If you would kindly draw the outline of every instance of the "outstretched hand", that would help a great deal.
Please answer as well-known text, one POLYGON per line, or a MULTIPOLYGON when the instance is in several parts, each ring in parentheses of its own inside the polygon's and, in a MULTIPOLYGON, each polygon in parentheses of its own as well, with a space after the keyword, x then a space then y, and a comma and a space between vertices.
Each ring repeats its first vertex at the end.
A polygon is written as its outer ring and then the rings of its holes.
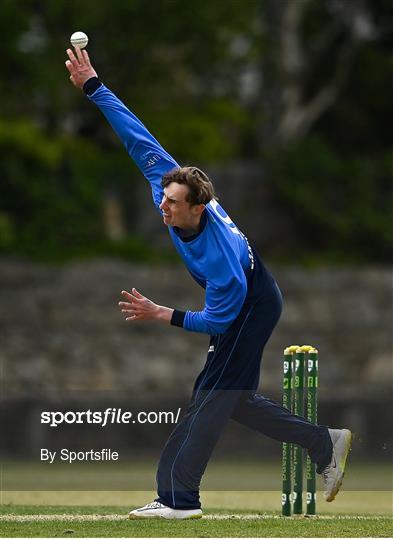
POLYGON ((123 301, 119 302, 119 306, 127 321, 142 320, 163 320, 168 322, 171 320, 173 309, 158 305, 147 298, 140 293, 133 287, 131 293, 123 290, 120 294, 128 301, 123 301))
POLYGON ((73 84, 78 88, 82 89, 85 82, 91 78, 97 76, 97 74, 90 62, 89 56, 86 50, 82 50, 78 47, 75 47, 76 57, 71 48, 67 49, 67 54, 69 58, 65 63, 66 66, 70 74, 70 79, 73 84))

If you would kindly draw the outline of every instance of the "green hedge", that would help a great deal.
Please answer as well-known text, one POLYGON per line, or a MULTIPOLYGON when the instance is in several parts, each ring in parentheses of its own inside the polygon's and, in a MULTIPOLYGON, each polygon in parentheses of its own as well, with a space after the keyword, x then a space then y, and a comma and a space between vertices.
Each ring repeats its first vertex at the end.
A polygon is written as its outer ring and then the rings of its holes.
POLYGON ((276 204, 295 222, 299 239, 298 252, 303 255, 309 252, 314 260, 337 262, 379 261, 384 262, 391 260, 393 244, 393 207, 392 202, 393 152, 372 156, 345 157, 341 156, 320 139, 309 137, 292 146, 272 159, 270 181, 276 204))
POLYGON ((120 195, 124 191, 130 199, 133 195, 133 171, 130 167, 130 177, 125 178, 122 152, 105 152, 80 138, 51 138, 33 124, 26 122, 2 122, 0 126, 0 155, 5 156, 2 161, 0 220, 0 251, 4 254, 20 255, 39 260, 60 261, 72 258, 108 254, 142 260, 153 260, 158 257, 141 239, 129 235, 123 241, 115 243, 106 238, 103 215, 103 204, 105 192, 115 186, 120 195))

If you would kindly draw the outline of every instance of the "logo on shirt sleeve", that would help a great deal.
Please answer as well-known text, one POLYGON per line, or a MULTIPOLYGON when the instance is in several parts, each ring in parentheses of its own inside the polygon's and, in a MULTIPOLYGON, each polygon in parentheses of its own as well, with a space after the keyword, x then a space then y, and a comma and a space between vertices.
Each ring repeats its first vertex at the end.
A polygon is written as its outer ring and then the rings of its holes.
POLYGON ((158 153, 154 153, 150 149, 143 154, 141 155, 141 159, 144 164, 145 168, 148 168, 152 166, 156 163, 161 159, 161 157, 158 153))

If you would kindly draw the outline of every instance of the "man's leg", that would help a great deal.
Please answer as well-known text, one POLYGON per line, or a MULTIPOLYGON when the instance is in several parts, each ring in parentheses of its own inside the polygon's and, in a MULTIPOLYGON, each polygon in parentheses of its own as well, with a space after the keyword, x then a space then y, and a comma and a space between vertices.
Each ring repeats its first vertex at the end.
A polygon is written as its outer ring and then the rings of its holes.
POLYGON ((198 398, 191 403, 185 415, 168 440, 161 456, 157 473, 158 495, 157 501, 173 508, 180 509, 200 508, 199 491, 200 482, 204 473, 212 452, 240 396, 240 391, 222 390, 203 391, 199 393, 198 398))
POLYGON ((330 462, 332 455, 332 442, 327 427, 312 424, 306 419, 297 415, 292 414, 289 410, 272 400, 260 395, 249 392, 243 394, 233 412, 232 418, 242 424, 267 436, 282 442, 293 443, 307 449, 310 456, 311 461, 317 464, 317 470, 320 474, 330 462))
POLYGON ((232 414, 244 391, 259 372, 261 355, 264 346, 271 334, 280 316, 282 304, 278 289, 274 288, 268 298, 260 304, 244 306, 238 318, 226 333, 212 338, 210 344, 215 350, 210 352, 204 369, 197 379, 191 403, 185 415, 170 437, 163 451, 157 472, 158 496, 157 501, 173 508, 186 509, 200 507, 199 494, 199 485, 212 451, 222 431, 232 414))

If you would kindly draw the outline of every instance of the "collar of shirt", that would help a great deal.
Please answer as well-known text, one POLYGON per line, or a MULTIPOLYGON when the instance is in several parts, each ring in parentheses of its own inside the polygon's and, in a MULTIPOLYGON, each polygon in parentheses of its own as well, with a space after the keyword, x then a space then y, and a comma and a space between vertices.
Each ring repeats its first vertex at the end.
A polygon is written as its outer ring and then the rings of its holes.
POLYGON ((184 230, 177 227, 173 227, 174 232, 180 237, 183 242, 189 242, 195 239, 204 229, 206 225, 207 221, 207 213, 206 208, 201 215, 201 218, 199 224, 198 232, 196 233, 191 234, 191 235, 186 233, 188 232, 184 230))

